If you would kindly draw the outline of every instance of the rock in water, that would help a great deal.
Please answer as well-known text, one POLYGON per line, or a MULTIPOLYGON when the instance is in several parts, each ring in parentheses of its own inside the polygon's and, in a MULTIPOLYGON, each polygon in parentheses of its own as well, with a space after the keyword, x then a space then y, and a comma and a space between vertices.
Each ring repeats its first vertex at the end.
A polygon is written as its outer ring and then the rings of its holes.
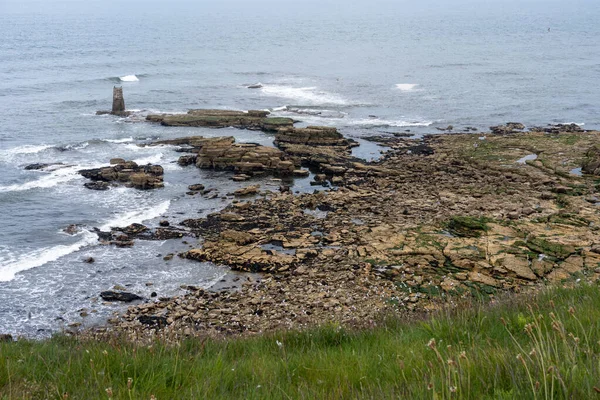
POLYGON ((137 300, 142 300, 142 297, 132 293, 124 292, 108 291, 104 291, 99 294, 101 298, 106 301, 114 301, 131 302, 137 300))
POLYGON ((249 89, 259 89, 263 87, 264 86, 260 83, 255 83, 257 84, 253 84, 246 87, 249 89))
POLYGON ((84 170, 78 172, 85 177, 94 181, 84 184, 85 188, 96 190, 107 190, 109 187, 109 182, 122 184, 139 189, 149 189, 162 188, 164 185, 163 181, 164 169, 159 165, 154 165, 138 166, 134 161, 125 161, 121 159, 112 159, 113 165, 116 161, 117 164, 107 167, 84 170))
POLYGON ((123 91, 122 87, 115 87, 117 86, 113 87, 113 97, 112 110, 112 114, 118 115, 124 113, 125 111, 125 105, 124 100, 123 91))

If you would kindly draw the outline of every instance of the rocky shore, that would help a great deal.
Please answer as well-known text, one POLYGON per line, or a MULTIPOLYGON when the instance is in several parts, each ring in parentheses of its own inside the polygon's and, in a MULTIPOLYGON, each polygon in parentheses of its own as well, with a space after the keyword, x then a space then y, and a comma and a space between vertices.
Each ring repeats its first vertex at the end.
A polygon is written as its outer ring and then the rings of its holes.
MULTIPOLYGON (((432 135, 417 140, 393 136, 377 138, 389 148, 379 162, 365 163, 350 157, 353 144, 333 128, 280 128, 275 135, 276 148, 235 144, 233 138, 184 138, 175 140, 189 152, 178 161, 182 165, 231 170, 238 174, 255 173, 292 174, 302 166, 314 170, 316 183, 328 182, 333 189, 298 195, 287 192, 269 192, 247 201, 237 200, 219 212, 205 218, 184 220, 171 231, 201 239, 192 249, 181 249, 180 257, 226 265, 236 271, 259 273, 241 279, 236 290, 211 291, 190 287, 185 296, 158 299, 130 306, 126 313, 110 320, 110 325, 87 333, 94 335, 124 334, 135 340, 159 336, 175 340, 187 336, 250 334, 279 329, 297 329, 332 322, 353 326, 372 326, 386 313, 425 312, 475 296, 492 299, 501 292, 529 290, 550 283, 567 283, 582 279, 597 280, 600 276, 600 190, 598 133, 561 125, 527 131, 515 123, 493 128, 491 133, 432 135)), ((127 234, 130 241, 137 240, 147 229, 127 234)))

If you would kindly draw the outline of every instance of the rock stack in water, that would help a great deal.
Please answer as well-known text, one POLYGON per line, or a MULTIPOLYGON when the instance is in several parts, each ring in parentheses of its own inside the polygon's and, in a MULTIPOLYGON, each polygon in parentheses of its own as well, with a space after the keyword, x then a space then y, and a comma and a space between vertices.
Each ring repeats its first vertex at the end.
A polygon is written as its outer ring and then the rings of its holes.
POLYGON ((87 188, 95 190, 105 190, 109 189, 110 184, 116 185, 120 184, 139 189, 152 189, 164 187, 163 178, 164 171, 161 165, 151 165, 139 166, 134 162, 117 158, 110 161, 111 166, 100 168, 82 170, 78 171, 81 175, 93 181, 83 185, 87 188))
POLYGON ((124 117, 128 116, 132 113, 125 110, 125 105, 123 92, 123 88, 114 86, 113 89, 113 94, 112 111, 97 111, 95 115, 104 115, 109 114, 124 117))

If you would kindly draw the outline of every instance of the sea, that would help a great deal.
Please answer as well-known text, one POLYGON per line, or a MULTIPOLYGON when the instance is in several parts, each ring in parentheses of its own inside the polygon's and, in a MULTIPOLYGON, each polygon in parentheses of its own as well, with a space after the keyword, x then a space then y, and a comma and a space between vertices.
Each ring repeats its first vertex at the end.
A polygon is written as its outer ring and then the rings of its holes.
MULTIPOLYGON (((151 141, 186 136, 233 136, 239 141, 272 146, 272 134, 234 129, 172 128, 143 122, 147 113, 168 112, 185 113, 189 108, 260 109, 298 120, 297 126, 318 125, 334 126, 360 143, 354 155, 371 161, 378 158, 382 149, 364 138, 377 135, 441 133, 438 129, 453 125, 455 132, 471 126, 480 130, 509 121, 536 127, 550 123, 577 123, 588 129, 600 129, 600 2, 596 0, 395 0, 218 0, 85 0, 0 0, 0 279, 0 332, 37 339, 77 327, 93 327, 125 309, 125 304, 106 304, 98 299, 99 292, 117 287, 144 296, 172 296, 182 293, 181 285, 211 287, 228 275, 228 267, 164 257, 198 244, 196 239, 138 242, 126 249, 100 245, 93 230, 143 223, 154 228, 161 219, 176 224, 187 218, 199 218, 224 208, 230 199, 186 195, 187 185, 201 183, 224 194, 248 184, 231 182, 231 173, 178 166, 176 146, 143 146, 151 141), (78 170, 103 166, 114 156, 165 167, 165 189, 142 191, 128 188, 94 191, 86 189, 78 170), (113 86, 123 86, 127 109, 134 110, 134 117, 97 116, 95 111, 111 109, 113 86), (42 170, 25 170, 31 163, 61 163, 42 170), (72 236, 63 230, 72 223, 81 229, 72 236), (96 260, 92 265, 83 261, 90 256, 96 260)), ((313 191, 308 177, 290 182, 295 192, 313 191)), ((280 183, 264 177, 255 181, 264 189, 277 190, 280 183)))

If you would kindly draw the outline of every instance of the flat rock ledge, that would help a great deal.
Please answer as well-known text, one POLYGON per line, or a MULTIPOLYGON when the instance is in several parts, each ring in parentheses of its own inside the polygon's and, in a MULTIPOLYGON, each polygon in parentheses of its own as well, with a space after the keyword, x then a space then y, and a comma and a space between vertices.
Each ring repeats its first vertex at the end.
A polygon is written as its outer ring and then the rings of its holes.
POLYGON ((79 174, 93 181, 83 185, 87 188, 95 190, 108 190, 111 185, 122 185, 144 190, 160 188, 164 187, 163 179, 164 171, 162 166, 149 164, 144 166, 140 166, 136 163, 132 161, 125 161, 124 159, 116 158, 110 160, 110 166, 92 169, 80 170, 79 174))
POLYGON ((159 123, 165 126, 180 126, 197 127, 220 128, 233 127, 243 129, 269 131, 267 132, 277 131, 282 128, 293 126, 294 121, 290 118, 272 117, 268 117, 269 112, 260 110, 238 111, 204 109, 193 109, 184 114, 151 114, 146 117, 146 121, 159 123))
POLYGON ((153 145, 169 144, 173 145, 186 146, 185 151, 192 154, 179 157, 179 165, 194 165, 202 169, 226 170, 250 176, 268 173, 279 176, 287 176, 294 175, 300 163, 295 162, 282 151, 276 148, 249 143, 236 143, 233 137, 206 138, 199 136, 154 142, 153 145))

